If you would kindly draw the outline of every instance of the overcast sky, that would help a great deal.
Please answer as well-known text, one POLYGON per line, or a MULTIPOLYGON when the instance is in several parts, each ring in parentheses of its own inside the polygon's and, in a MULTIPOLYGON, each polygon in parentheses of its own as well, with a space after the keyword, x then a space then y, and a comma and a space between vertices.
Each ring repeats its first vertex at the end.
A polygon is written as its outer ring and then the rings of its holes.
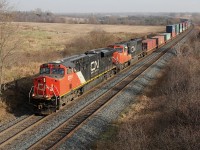
POLYGON ((15 10, 21 10, 25 11, 34 10, 37 8, 41 8, 43 11, 47 11, 63 13, 76 12, 86 13, 91 12, 95 13, 98 12, 200 12, 200 0, 8 0, 9 3, 13 6, 14 6, 15 10))

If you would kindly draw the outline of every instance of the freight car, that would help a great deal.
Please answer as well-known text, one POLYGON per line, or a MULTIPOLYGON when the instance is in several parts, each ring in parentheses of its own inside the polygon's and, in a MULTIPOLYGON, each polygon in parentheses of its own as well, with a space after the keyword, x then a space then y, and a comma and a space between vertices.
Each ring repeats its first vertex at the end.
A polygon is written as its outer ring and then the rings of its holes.
POLYGON ((177 25, 170 25, 166 26, 166 33, 161 34, 144 40, 140 39, 132 39, 128 41, 117 43, 110 45, 106 48, 97 49, 88 51, 83 54, 71 56, 60 60, 47 63, 40 65, 40 75, 34 79, 33 84, 34 84, 29 93, 30 102, 34 107, 35 113, 44 114, 49 114, 58 110, 64 105, 68 102, 73 100, 87 91, 105 80, 110 77, 118 73, 119 71, 136 62, 141 58, 153 52, 157 48, 163 45, 170 40, 188 28, 192 24, 188 21, 184 21, 184 22, 177 25))
POLYGON ((149 54, 156 49, 157 45, 156 43, 156 39, 145 39, 147 40, 143 40, 142 43, 142 48, 144 52, 144 55, 148 55, 149 54))

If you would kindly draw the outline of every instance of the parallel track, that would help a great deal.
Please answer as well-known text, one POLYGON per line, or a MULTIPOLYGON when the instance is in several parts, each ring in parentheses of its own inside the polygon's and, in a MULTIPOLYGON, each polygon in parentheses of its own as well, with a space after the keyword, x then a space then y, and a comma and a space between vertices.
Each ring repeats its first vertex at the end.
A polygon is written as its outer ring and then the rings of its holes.
POLYGON ((1 132, 0 133, 0 147, 1 147, 7 144, 13 140, 16 136, 18 136, 23 133, 27 130, 31 128, 38 122, 44 118, 44 116, 38 116, 32 115, 15 124, 6 129, 1 132))
POLYGON ((190 30, 184 33, 179 37, 178 37, 168 44, 169 46, 166 50, 162 51, 155 59, 151 60, 145 65, 141 67, 136 71, 132 74, 124 79, 123 81, 119 82, 116 86, 109 90, 101 96, 96 100, 90 104, 74 115, 69 119, 61 125, 55 129, 36 143, 32 145, 29 149, 39 150, 40 149, 55 149, 61 144, 65 141, 77 130, 83 125, 86 120, 87 120, 95 114, 105 106, 112 101, 114 97, 120 93, 128 84, 134 80, 141 74, 157 61, 158 61, 161 56, 162 56, 170 49, 174 46, 182 39, 193 30, 191 28, 190 30))

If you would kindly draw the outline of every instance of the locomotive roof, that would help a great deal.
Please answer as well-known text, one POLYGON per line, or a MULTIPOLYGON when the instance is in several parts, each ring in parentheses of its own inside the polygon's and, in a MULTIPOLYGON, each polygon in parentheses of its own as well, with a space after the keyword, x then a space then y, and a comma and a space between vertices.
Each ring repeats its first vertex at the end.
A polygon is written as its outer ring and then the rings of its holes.
POLYGON ((112 51, 114 49, 112 48, 98 48, 100 49, 96 49, 90 50, 84 53, 87 54, 94 54, 99 53, 112 51))
POLYGON ((75 66, 74 62, 77 60, 81 59, 85 59, 86 62, 89 58, 90 57, 95 55, 99 55, 98 54, 102 57, 109 56, 107 55, 112 55, 112 53, 116 50, 112 48, 99 48, 101 49, 96 49, 85 52, 85 54, 75 55, 68 57, 64 58, 60 60, 47 63, 45 64, 61 64, 65 66, 65 67, 69 67, 74 68, 75 66))
POLYGON ((123 41, 119 43, 116 43, 116 45, 120 45, 118 44, 122 45, 126 45, 127 46, 130 42, 133 43, 141 42, 143 40, 140 38, 134 38, 136 39, 131 39, 128 41, 123 41))
POLYGON ((88 56, 90 56, 88 57, 95 55, 93 54, 98 54, 102 56, 100 57, 104 57, 110 55, 115 51, 117 51, 115 49, 111 48, 98 48, 100 49, 96 49, 90 50, 84 53, 88 56))
POLYGON ((112 45, 115 46, 120 46, 127 47, 127 43, 129 42, 123 42, 125 43, 121 42, 120 43, 116 43, 112 45))
POLYGON ((130 41, 134 41, 139 42, 137 41, 142 41, 142 39, 140 38, 133 38, 135 39, 130 39, 130 41))
POLYGON ((72 62, 75 61, 73 60, 80 59, 88 56, 84 54, 79 54, 81 55, 75 55, 68 57, 64 58, 60 60, 55 61, 47 63, 48 64, 61 64, 67 67, 69 67, 74 68, 75 66, 76 65, 72 62))

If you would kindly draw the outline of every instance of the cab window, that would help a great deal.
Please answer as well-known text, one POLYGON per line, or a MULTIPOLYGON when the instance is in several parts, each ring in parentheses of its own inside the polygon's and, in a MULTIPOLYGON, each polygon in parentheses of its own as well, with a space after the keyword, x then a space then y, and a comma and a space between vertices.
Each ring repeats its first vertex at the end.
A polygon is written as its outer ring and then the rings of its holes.
POLYGON ((40 68, 40 74, 50 74, 50 68, 40 68))
POLYGON ((121 48, 115 48, 118 52, 122 53, 123 51, 123 49, 121 48))
POLYGON ((71 74, 72 72, 72 68, 68 68, 67 70, 67 74, 71 74))
POLYGON ((60 75, 64 75, 64 69, 62 68, 52 68, 51 73, 54 74, 60 75))
POLYGON ((126 48, 125 46, 124 51, 127 52, 128 48, 127 46, 126 48))

